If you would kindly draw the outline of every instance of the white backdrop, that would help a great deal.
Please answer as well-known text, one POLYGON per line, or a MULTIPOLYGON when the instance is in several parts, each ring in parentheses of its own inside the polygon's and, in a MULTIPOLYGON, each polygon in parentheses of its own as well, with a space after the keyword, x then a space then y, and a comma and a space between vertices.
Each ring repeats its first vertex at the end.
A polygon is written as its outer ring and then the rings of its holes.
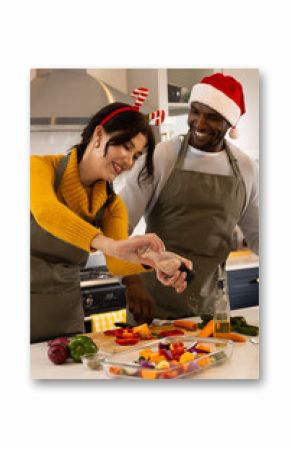
POLYGON ((86 446, 127 448, 131 446, 176 448, 184 445, 218 449, 233 444, 235 448, 272 446, 284 447, 288 440, 289 358, 287 354, 289 305, 289 256, 288 182, 289 178, 288 67, 289 18, 286 2, 264 3, 245 0, 234 5, 232 0, 211 1, 198 3, 180 0, 176 4, 149 0, 141 7, 130 1, 100 3, 87 0, 80 2, 50 0, 49 4, 28 0, 24 2, 5 2, 2 6, 0 35, 2 44, 1 59, 1 210, 1 274, 2 278, 1 301, 1 399, 2 415, 1 446, 9 448, 23 446, 46 449, 66 447, 72 449, 86 446), (29 377, 29 231, 28 211, 29 199, 29 68, 34 67, 123 67, 190 66, 194 65, 202 67, 259 67, 262 76, 261 145, 264 154, 261 169, 262 204, 261 221, 261 380, 257 382, 176 382, 134 384, 110 382, 32 382, 29 377))

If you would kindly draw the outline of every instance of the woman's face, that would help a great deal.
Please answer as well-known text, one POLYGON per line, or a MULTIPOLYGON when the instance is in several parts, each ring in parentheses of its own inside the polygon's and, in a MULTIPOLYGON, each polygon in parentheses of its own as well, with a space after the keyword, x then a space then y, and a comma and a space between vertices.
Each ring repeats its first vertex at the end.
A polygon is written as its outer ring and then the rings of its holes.
POLYGON ((122 173, 131 169, 136 161, 143 153, 147 145, 147 138, 141 133, 139 133, 129 141, 123 144, 117 145, 109 145, 105 156, 105 148, 108 141, 115 134, 106 134, 103 128, 97 127, 91 142, 88 147, 80 164, 80 168, 85 178, 85 182, 88 183, 101 179, 111 182, 122 173))

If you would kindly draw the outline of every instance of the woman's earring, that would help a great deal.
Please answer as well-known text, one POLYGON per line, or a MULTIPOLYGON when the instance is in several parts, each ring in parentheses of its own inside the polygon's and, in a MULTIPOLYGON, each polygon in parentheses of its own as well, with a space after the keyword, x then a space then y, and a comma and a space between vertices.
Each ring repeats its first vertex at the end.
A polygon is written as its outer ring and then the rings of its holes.
POLYGON ((96 150, 98 147, 99 149, 100 143, 100 141, 98 140, 95 145, 96 150))

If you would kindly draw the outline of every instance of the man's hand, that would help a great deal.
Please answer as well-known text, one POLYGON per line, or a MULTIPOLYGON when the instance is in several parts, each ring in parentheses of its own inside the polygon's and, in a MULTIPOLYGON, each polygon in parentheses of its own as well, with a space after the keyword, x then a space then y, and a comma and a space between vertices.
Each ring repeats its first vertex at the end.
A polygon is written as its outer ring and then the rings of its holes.
POLYGON ((171 287, 175 289, 176 293, 181 293, 187 288, 186 273, 184 272, 178 271, 171 277, 169 277, 161 271, 157 269, 156 274, 156 276, 159 281, 165 286, 171 287))
POLYGON ((135 320, 137 324, 147 323, 150 324, 154 318, 153 313, 155 300, 154 299, 144 285, 141 278, 136 275, 132 275, 123 278, 122 282, 126 287, 126 301, 127 305, 135 320))
POLYGON ((141 255, 144 261, 144 264, 152 265, 156 271, 156 276, 159 281, 164 285, 169 287, 173 287, 177 293, 182 293, 186 289, 187 285, 187 276, 185 272, 180 270, 182 263, 188 270, 192 271, 192 261, 172 252, 164 251, 158 254, 149 250, 148 250, 141 255))

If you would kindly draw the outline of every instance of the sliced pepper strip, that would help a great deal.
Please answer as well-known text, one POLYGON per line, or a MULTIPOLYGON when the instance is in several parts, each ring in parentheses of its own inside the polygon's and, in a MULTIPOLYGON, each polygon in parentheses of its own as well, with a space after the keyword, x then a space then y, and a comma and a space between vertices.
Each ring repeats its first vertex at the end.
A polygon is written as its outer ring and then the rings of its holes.
POLYGON ((137 337, 133 338, 116 338, 114 342, 120 345, 134 345, 140 341, 141 340, 137 337))

